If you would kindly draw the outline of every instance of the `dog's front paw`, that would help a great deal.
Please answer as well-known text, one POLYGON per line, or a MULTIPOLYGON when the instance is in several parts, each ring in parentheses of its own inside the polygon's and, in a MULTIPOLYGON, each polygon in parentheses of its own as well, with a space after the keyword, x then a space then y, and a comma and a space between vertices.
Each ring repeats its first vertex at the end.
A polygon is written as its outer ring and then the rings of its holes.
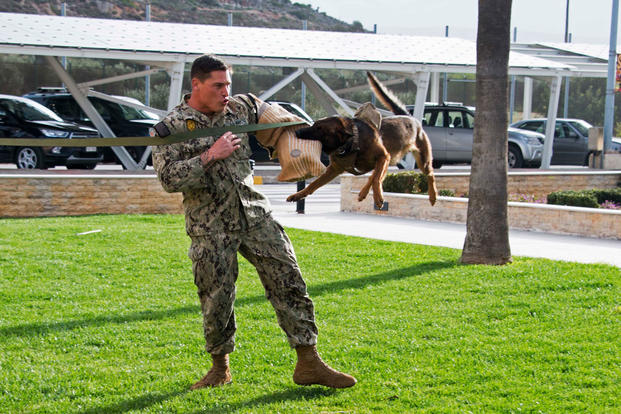
POLYGON ((288 202, 295 202, 300 200, 305 197, 299 193, 296 193, 291 195, 285 200, 288 202))
POLYGON ((374 194, 374 203, 377 208, 380 209, 382 208, 384 204, 384 200, 382 196, 377 196, 377 198, 374 194))

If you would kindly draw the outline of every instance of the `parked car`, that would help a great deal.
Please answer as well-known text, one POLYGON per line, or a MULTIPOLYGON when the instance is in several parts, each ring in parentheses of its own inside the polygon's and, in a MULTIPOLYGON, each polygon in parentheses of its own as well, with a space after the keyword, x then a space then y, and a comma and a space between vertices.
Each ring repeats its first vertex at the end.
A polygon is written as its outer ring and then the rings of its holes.
MULTIPOLYGON (((422 124, 431 142, 435 168, 440 168, 443 164, 460 163, 471 163, 472 155, 474 120, 474 108, 456 104, 433 105, 427 104, 425 108, 422 124)), ((508 163, 510 168, 517 168, 540 165, 543 151, 543 143, 544 135, 540 133, 508 128, 508 163)), ((413 114, 414 106, 408 104, 407 109, 413 114)))
MULTIPOLYGON (((117 137, 149 136, 149 128, 158 122, 159 118, 156 114, 143 110, 94 97, 89 97, 90 101, 117 137)), ((46 88, 42 87, 35 91, 22 96, 36 101, 49 108, 65 120, 93 127, 94 125, 69 92, 63 88, 46 88)), ((142 146, 127 146, 126 149, 135 161, 140 161, 146 147, 142 146)), ((109 147, 104 149, 104 162, 117 162, 117 157, 109 147)), ((129 102, 140 103, 139 101, 129 97, 115 96, 129 102)))
MULTIPOLYGON (((588 122, 578 119, 568 119, 562 118, 556 120, 551 164, 587 165, 589 157, 588 140, 589 128, 593 127, 588 122)), ((546 124, 546 119, 541 118, 537 119, 527 119, 516 122, 510 125, 513 127, 525 130, 540 132, 545 134, 546 124)))
MULTIPOLYGON (((278 162, 278 159, 270 159, 268 150, 261 146, 254 135, 249 135, 249 141, 252 152, 251 159, 257 162, 278 162)), ((281 101, 266 101, 269 103, 276 103, 291 113, 307 121, 311 124, 314 123, 313 119, 301 108, 297 105, 293 103, 281 101)), ((326 165, 328 165, 329 161, 328 155, 322 152, 321 157, 321 161, 326 165)))
MULTIPOLYGON (((63 121, 60 117, 50 110, 34 101, 21 97, 9 95, 0 95, 0 136, 7 138, 65 138, 74 139, 100 137, 99 133, 95 129, 78 125, 72 122, 63 121)), ((68 168, 78 168, 91 169, 104 159, 102 153, 97 147, 36 147, 15 145, 17 146, 0 146, 0 162, 15 163, 19 169, 43 169, 60 165, 64 165, 68 168)))

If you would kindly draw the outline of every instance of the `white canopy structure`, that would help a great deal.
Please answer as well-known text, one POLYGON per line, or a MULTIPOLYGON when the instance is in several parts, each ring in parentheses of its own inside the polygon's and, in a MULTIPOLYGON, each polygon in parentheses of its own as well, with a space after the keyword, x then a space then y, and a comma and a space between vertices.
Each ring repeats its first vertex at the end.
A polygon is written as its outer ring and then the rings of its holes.
MULTIPOLYGON (((170 109, 180 101, 185 64, 206 53, 218 55, 230 64, 298 68, 294 72, 263 93, 259 97, 266 99, 299 77, 327 111, 332 114, 338 113, 334 104, 350 115, 353 111, 313 70, 319 68, 358 70, 371 70, 396 73, 413 79, 417 87, 415 115, 421 119, 430 84, 432 100, 436 100, 439 86, 439 73, 474 73, 476 69, 476 42, 456 38, 430 37, 238 27, 117 20, 6 13, 0 13, 0 53, 45 56, 68 89, 104 136, 115 136, 86 97, 90 86, 143 76, 157 70, 166 70, 171 79, 168 106, 170 109), (77 84, 58 62, 56 57, 71 57, 125 60, 151 66, 151 70, 77 84)), ((509 58, 510 75, 551 77, 552 89, 548 119, 555 119, 561 78, 568 76, 606 76, 599 60, 594 65, 583 64, 586 59, 557 58, 526 46, 519 48, 514 45, 509 58)), ((123 148, 113 148, 127 169, 144 168, 149 152, 137 164, 123 148)), ((547 155, 551 158, 552 129, 545 133, 550 144, 547 155)), ((555 50, 551 45, 543 50, 555 50)))

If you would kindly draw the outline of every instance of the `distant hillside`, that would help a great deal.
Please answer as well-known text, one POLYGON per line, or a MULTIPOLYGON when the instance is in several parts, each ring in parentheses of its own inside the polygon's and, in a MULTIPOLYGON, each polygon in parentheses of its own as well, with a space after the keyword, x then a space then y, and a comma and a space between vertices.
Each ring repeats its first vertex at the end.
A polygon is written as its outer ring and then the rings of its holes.
MULTIPOLYGON (((288 0, 187 0, 183 1, 151 0, 151 20, 160 22, 228 25, 228 14, 232 13, 234 26, 301 29, 305 19, 309 30, 360 32, 365 31, 361 23, 357 22, 349 24, 329 16, 307 5, 292 2, 288 0)), ((66 15, 71 16, 134 20, 145 20, 147 0, 75 0, 66 2, 66 15)), ((34 14, 60 15, 62 1, 58 0, 47 1, 35 0, 0 0, 0 12, 8 12, 34 14)))

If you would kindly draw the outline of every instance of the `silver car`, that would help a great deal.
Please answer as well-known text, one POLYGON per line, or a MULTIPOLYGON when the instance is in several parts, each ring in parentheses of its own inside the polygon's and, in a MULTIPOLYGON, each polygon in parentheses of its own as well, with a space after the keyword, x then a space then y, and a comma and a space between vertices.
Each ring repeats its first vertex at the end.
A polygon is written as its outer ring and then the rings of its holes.
MULTIPOLYGON (((442 164, 459 163, 471 163, 472 157, 474 118, 473 108, 460 105, 447 104, 443 105, 426 105, 422 122, 423 126, 431 141, 435 168, 439 168, 442 164)), ((508 163, 510 168, 519 168, 529 166, 539 166, 542 158, 544 135, 540 133, 508 128, 508 163)), ((414 107, 407 105, 408 110, 412 113, 414 107)))

